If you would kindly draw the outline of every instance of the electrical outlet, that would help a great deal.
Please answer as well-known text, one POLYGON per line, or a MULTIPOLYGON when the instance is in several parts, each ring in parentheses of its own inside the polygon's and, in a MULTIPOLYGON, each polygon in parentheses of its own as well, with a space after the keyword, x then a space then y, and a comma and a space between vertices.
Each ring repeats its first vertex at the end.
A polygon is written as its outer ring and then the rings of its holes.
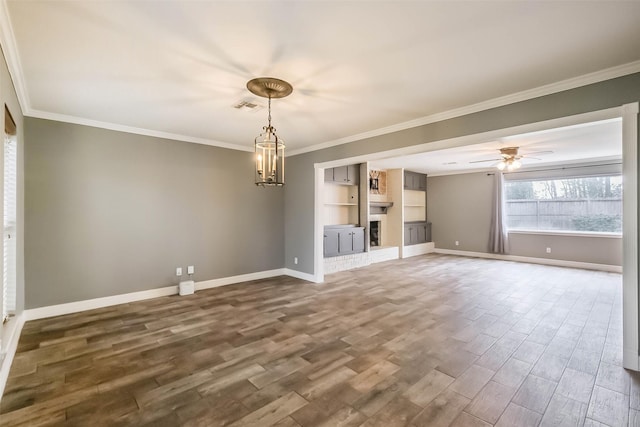
POLYGON ((297 266, 298 262, 298 257, 294 257, 294 264, 296 264, 297 266))
POLYGON ((551 248, 549 247, 546 248, 546 253, 549 254, 551 253, 551 248))
POLYGON ((187 274, 191 275, 194 274, 195 269, 194 266, 188 266, 187 269, 187 274))
POLYGON ((176 276, 182 276, 182 269, 181 267, 177 267, 176 270, 176 276))
POLYGON ((455 246, 459 246, 459 241, 456 240, 455 242, 455 246))

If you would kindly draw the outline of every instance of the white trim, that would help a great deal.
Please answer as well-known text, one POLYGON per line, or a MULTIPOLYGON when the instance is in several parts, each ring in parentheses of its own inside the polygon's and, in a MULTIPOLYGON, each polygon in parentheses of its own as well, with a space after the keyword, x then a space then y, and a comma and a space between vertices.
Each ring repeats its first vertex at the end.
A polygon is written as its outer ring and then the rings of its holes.
MULTIPOLYGON (((552 94, 635 73, 640 72, 640 61, 634 61, 550 84, 458 108, 385 127, 289 151, 289 156, 315 151, 360 140, 445 120, 552 94)), ((183 135, 174 134, 127 126, 38 110, 31 108, 27 87, 7 6, 6 0, 0 0, 0 39, 7 63, 24 115, 86 125, 120 131, 196 143, 246 151, 253 151, 252 147, 183 135)))
MULTIPOLYGON (((137 301, 178 294, 178 286, 169 286, 150 290, 111 296, 26 310, 10 322, 16 322, 14 327, 10 329, 12 332, 8 339, 5 356, 1 362, 0 371, 0 399, 1 399, 15 354, 22 329, 26 321, 34 320, 100 308, 137 301)), ((314 276, 293 270, 283 268, 228 277, 199 282, 195 284, 196 291, 238 283, 285 275, 309 281, 314 282, 314 276)))
MULTIPOLYGON (((25 320, 23 315, 19 314, 9 322, 16 322, 11 329, 11 334, 8 338, 8 343, 6 347, 6 351, 3 359, 0 363, 0 401, 2 397, 10 371, 11 365, 15 355, 23 326, 24 326, 25 320)), ((5 328, 9 326, 11 325, 5 325, 5 328)))
POLYGON ((199 282, 195 283, 195 291, 201 290, 224 286, 232 284, 268 278, 285 275, 285 268, 277 269, 246 274, 226 277, 199 282))
POLYGON ((285 275, 296 278, 314 283, 321 283, 316 280, 316 276, 310 274, 287 268, 285 268, 284 271, 284 275, 285 275))
POLYGON ((433 242, 428 242, 424 243, 404 246, 402 252, 402 259, 421 255, 429 253, 434 252, 435 246, 433 242))
POLYGON ((246 146, 218 141, 210 139, 184 135, 118 124, 111 123, 73 116, 47 112, 39 110, 29 109, 25 115, 32 117, 93 127, 122 132, 171 140, 187 142, 247 152, 253 152, 254 148, 246 146))
MULTIPOLYGON (((174 295, 179 293, 178 285, 164 287, 142 291, 73 302, 24 310, 24 320, 27 321, 51 317, 105 307, 160 297, 174 295)), ((255 280, 274 277, 282 275, 287 275, 287 270, 283 268, 209 280, 195 283, 195 291, 255 280)), ((299 276, 291 274, 294 278, 299 276)))
POLYGON ((622 267, 614 265, 581 262, 553 259, 539 258, 519 256, 467 251, 444 249, 436 248, 433 252, 435 253, 471 257, 509 261, 546 265, 594 270, 618 273, 622 273, 622 267))
POLYGON ((356 141, 374 137, 429 124, 499 107, 540 97, 611 79, 635 73, 640 72, 640 60, 629 63, 546 85, 462 107, 389 126, 318 144, 289 151, 289 156, 296 155, 328 148, 356 141))
POLYGON ((2 46, 9 73, 11 77, 23 115, 30 109, 29 99, 27 87, 22 70, 23 70, 18 52, 16 41, 15 42, 13 27, 9 16, 7 2, 6 0, 0 0, 0 43, 2 46))
POLYGON ((314 169, 314 239, 314 266, 315 280, 318 284, 324 282, 324 223, 323 219, 324 211, 324 169, 316 166, 314 169))
POLYGON ((639 314, 638 285, 638 165, 638 120, 639 104, 635 103, 623 105, 622 110, 623 127, 622 131, 623 167, 623 306, 623 366, 628 369, 640 370, 639 314))
POLYGON ((609 238, 613 238, 622 239, 622 233, 594 232, 579 232, 565 231, 543 230, 508 230, 509 234, 541 235, 555 236, 578 237, 588 237, 609 238))
MULTIPOLYGON (((441 140, 412 145, 394 149, 323 162, 315 163, 315 167, 326 168, 335 167, 365 162, 422 153, 439 150, 474 145, 509 136, 571 126, 621 117, 621 107, 613 107, 606 109, 589 112, 515 126, 441 140)), ((480 169, 481 172, 488 169, 480 169)))
POLYGON ((130 293, 97 298, 36 308, 24 310, 24 315, 25 321, 28 321, 57 316, 89 310, 143 300, 166 296, 173 295, 178 293, 178 285, 130 293))

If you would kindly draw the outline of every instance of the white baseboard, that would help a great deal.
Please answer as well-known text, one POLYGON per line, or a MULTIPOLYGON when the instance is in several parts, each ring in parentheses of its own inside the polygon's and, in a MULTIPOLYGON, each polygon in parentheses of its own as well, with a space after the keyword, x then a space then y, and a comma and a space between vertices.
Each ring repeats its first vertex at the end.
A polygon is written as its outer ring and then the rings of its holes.
POLYGON ((540 258, 520 256, 497 254, 478 252, 443 249, 436 248, 433 253, 446 254, 462 256, 520 262, 547 265, 573 268, 577 268, 610 272, 622 273, 622 266, 582 262, 554 259, 540 258))
POLYGON ((640 367, 640 361, 639 356, 635 350, 626 348, 623 348, 623 367, 631 370, 638 371, 640 367))
POLYGON ((178 294, 178 285, 136 292, 91 299, 30 309, 24 311, 25 321, 34 320, 51 317, 94 309, 143 300, 171 295, 178 294))
POLYGON ((318 280, 318 278, 314 275, 287 268, 285 268, 283 274, 289 276, 314 283, 320 283, 323 281, 318 280))
POLYGON ((12 325, 8 324, 3 326, 9 331, 8 342, 5 348, 5 352, 4 357, 0 363, 0 400, 2 398, 14 356, 16 352, 20 336, 25 320, 23 315, 19 314, 14 318, 9 321, 12 322, 16 322, 12 325))
POLYGON ((218 287, 243 282, 262 279, 284 275, 285 275, 285 269, 277 269, 265 271, 227 277, 199 282, 196 282, 195 287, 196 291, 218 287))
MULTIPOLYGON (((5 355, 0 367, 0 400, 2 395, 16 350, 22 328, 26 321, 51 317, 121 304, 160 297, 178 294, 178 285, 136 292, 48 306, 25 310, 13 320, 17 322, 10 336, 5 355)), ((195 283, 196 290, 201 290, 249 281, 285 275, 317 283, 315 276, 290 269, 283 268, 204 281, 195 283)))
MULTIPOLYGON (((25 310, 23 313, 24 321, 40 319, 105 307, 148 299, 178 294, 178 285, 171 286, 136 292, 92 299, 25 310)), ((311 281, 312 275, 282 268, 271 270, 227 277, 198 282, 194 283, 196 291, 218 287, 248 281, 286 275, 311 281)))
POLYGON ((406 246, 403 247, 402 258, 406 258, 425 254, 433 252, 435 248, 434 242, 428 242, 424 243, 406 246))

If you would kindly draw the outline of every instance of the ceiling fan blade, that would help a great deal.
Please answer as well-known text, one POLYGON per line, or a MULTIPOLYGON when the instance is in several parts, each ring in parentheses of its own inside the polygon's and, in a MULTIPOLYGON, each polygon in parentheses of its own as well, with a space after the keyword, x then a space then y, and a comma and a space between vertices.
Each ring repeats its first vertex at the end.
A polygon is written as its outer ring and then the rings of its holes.
POLYGON ((527 156, 525 157, 524 158, 524 159, 529 160, 529 159, 534 160, 538 160, 540 161, 544 159, 533 157, 527 156))
POLYGON ((468 163, 475 163, 492 162, 501 161, 504 159, 500 158, 498 159, 491 159, 485 160, 471 161, 468 163))
POLYGON ((522 154, 523 157, 528 157, 531 155, 551 154, 554 152, 552 151, 539 151, 537 152, 533 152, 522 154))

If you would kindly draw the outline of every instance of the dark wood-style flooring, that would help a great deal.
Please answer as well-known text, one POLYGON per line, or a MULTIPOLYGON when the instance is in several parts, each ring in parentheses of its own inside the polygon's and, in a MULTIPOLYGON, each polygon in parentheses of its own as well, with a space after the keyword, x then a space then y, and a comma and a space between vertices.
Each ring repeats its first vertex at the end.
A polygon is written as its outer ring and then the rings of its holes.
POLYGON ((330 275, 322 285, 285 277, 244 283, 198 292, 190 297, 171 296, 26 323, 0 407, 0 425, 149 426, 381 426, 601 426, 640 425, 640 377, 622 369, 621 275, 617 274, 440 255, 427 255, 330 275))

